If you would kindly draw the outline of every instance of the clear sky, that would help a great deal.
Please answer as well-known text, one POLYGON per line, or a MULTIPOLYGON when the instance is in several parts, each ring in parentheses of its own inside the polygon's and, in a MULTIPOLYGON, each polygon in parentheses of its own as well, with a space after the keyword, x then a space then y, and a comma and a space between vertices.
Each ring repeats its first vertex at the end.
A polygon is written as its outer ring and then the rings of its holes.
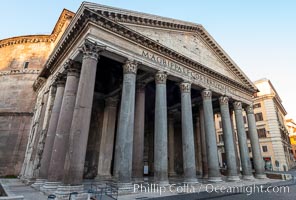
MULTIPOLYGON (((296 42, 296 1, 292 0, 187 0, 180 1, 171 0, 92 0, 94 2, 111 6, 139 11, 198 23, 203 25, 207 30, 248 76, 253 81, 265 77, 271 80, 274 86, 277 90, 289 115, 296 120, 296 56, 295 52, 296 42)), ((15 36, 33 34, 49 34, 52 30, 63 8, 76 12, 82 1, 74 0, 2 0, 0 8, 0 39, 15 36)))

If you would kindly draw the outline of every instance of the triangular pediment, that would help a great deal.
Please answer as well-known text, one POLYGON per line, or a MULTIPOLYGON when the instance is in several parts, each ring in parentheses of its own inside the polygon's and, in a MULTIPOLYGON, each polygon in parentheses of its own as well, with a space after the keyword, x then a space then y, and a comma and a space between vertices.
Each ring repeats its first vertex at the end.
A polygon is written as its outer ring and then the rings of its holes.
POLYGON ((84 6, 91 10, 120 24, 139 34, 146 36, 155 42, 177 52, 185 57, 190 59, 226 77, 255 91, 256 87, 235 63, 231 59, 201 25, 189 22, 162 17, 128 10, 115 8, 93 3, 84 2, 84 6))
MULTIPOLYGON (((176 61, 187 62, 191 65, 200 66, 209 73, 213 74, 217 74, 220 78, 224 78, 243 87, 249 91, 256 92, 256 87, 235 63, 201 25, 189 22, 167 18, 133 11, 111 7, 93 3, 83 2, 77 13, 82 13, 86 9, 91 11, 92 15, 97 14, 106 23, 106 19, 110 20, 107 24, 110 28, 110 21, 114 24, 111 26, 120 26, 122 32, 134 35, 132 37, 145 42, 147 46, 153 45, 157 49, 161 49, 159 53, 168 52, 173 59, 176 54, 176 61)), ((115 27, 109 29, 115 31, 115 27)))
POLYGON ((232 71, 219 57, 215 52, 213 52, 206 42, 201 39, 197 33, 177 31, 176 30, 158 29, 154 27, 139 26, 132 24, 125 24, 124 25, 137 32, 144 35, 157 42, 199 63, 217 72, 226 76, 231 79, 241 83, 243 83, 240 77, 239 77, 234 73, 232 71))

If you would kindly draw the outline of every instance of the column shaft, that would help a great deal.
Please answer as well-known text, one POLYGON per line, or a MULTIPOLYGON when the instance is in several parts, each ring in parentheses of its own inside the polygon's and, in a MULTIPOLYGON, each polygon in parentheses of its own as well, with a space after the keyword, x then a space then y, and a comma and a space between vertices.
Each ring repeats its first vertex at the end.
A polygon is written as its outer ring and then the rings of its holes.
POLYGON ((249 154, 247 141, 246 134, 243 117, 242 110, 242 103, 240 102, 234 102, 234 106, 236 125, 240 152, 241 164, 243 172, 243 178, 246 179, 251 179, 253 178, 252 174, 252 170, 251 165, 249 154))
POLYGON ((116 149, 115 162, 116 166, 115 167, 118 172, 118 182, 123 183, 131 183, 132 165, 133 144, 134 124, 134 119, 135 97, 135 84, 136 80, 137 64, 133 62, 129 61, 123 66, 124 70, 123 81, 121 102, 119 116, 118 129, 117 127, 116 149))
POLYGON ((256 178, 266 178, 266 176, 264 173, 264 164, 260 148, 258 135, 257 131, 255 118, 253 108, 253 106, 251 105, 246 108, 247 114, 248 124, 250 139, 252 150, 253 160, 256 174, 255 175, 256 178))
POLYGON ((141 83, 137 84, 136 94, 135 115, 134 133, 133 150, 133 161, 133 176, 134 178, 142 180, 143 176, 144 162, 144 141, 145 121, 145 85, 141 83))
MULTIPOLYGON (((45 141, 45 144, 42 156, 40 170, 39 174, 40 178, 47 179, 48 175, 48 171, 50 163, 52 151, 52 149, 56 133, 57 123, 58 125, 59 116, 63 98, 64 92, 64 80, 57 80, 57 89, 50 119, 47 133, 45 141)), ((62 77, 58 77, 58 79, 62 79, 62 77)))
POLYGON ((193 124, 192 114, 191 93, 191 84, 186 82, 184 82, 180 84, 181 94, 181 102, 182 130, 182 134, 183 160, 184 176, 185 182, 197 182, 196 175, 195 151, 194 145, 193 124))
POLYGON ((198 115, 196 118, 196 124, 195 122, 196 130, 196 140, 195 138, 196 144, 196 157, 195 155, 196 159, 196 168, 197 168, 196 170, 198 175, 202 175, 203 168, 202 165, 203 165, 202 162, 202 146, 201 133, 201 129, 200 118, 198 115))
POLYGON ((169 174, 170 176, 174 176, 176 175, 175 168, 175 145, 174 138, 175 140, 174 127, 174 114, 172 113, 171 112, 169 116, 168 127, 168 150, 169 156, 168 154, 169 162, 168 164, 169 168, 169 174))
POLYGON ((199 109, 200 125, 201 143, 202 161, 202 167, 203 171, 202 172, 203 178, 208 178, 208 162, 207 153, 206 136, 205 127, 204 116, 203 105, 200 105, 199 109))
POLYGON ((105 100, 105 105, 103 122, 102 133, 100 144, 99 156, 98 167, 98 172, 97 179, 107 179, 111 178, 111 166, 113 154, 114 141, 117 110, 118 99, 115 97, 110 97, 105 100))
POLYGON ((226 154, 227 170, 228 180, 231 181, 235 181, 239 180, 239 176, 237 170, 236 158, 235 149, 234 145, 232 128, 230 115, 229 110, 229 106, 228 101, 229 101, 228 97, 223 97, 223 96, 219 98, 220 105, 220 109, 222 121, 223 133, 224 146, 226 154))
POLYGON ((155 114, 155 127, 154 132, 155 130, 154 139, 154 175, 155 181, 159 184, 164 185, 168 184, 168 162, 167 157, 168 153, 167 144, 167 104, 166 85, 166 81, 167 75, 162 72, 158 72, 155 77, 156 81, 156 85, 155 114))
POLYGON ((89 132, 91 116, 93 98, 96 75, 97 65, 99 55, 98 52, 103 50, 96 45, 89 42, 86 42, 82 48, 83 52, 83 56, 80 79, 79 81, 72 122, 71 125, 69 141, 69 147, 66 156, 65 164, 64 169, 64 174, 63 183, 66 184, 77 185, 82 183, 84 169, 85 157, 89 132))
MULTIPOLYGON (((56 135, 53 146, 53 150, 52 152, 48 175, 48 181, 53 182, 58 182, 62 181, 64 172, 64 167, 65 159, 69 141, 69 136, 73 115, 76 97, 77 90, 79 81, 79 72, 74 68, 70 68, 67 74, 67 78, 65 88, 64 97, 62 103, 59 120, 56 131, 56 135)), ((69 61, 68 65, 74 65, 74 63, 70 63, 73 61, 69 61)), ((66 66, 69 67, 71 66, 66 66)))
POLYGON ((214 120, 212 102, 212 92, 208 90, 204 90, 202 93, 203 101, 204 121, 205 125, 206 143, 207 150, 208 166, 208 181, 209 181, 215 182, 223 180, 221 178, 219 165, 217 145, 215 128, 214 124, 214 120))

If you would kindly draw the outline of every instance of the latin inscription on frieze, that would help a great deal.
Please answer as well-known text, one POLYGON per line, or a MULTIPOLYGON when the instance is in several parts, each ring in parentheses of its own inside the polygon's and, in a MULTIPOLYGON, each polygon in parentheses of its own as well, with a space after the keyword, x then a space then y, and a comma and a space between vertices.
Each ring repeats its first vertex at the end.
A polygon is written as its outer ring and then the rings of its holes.
POLYGON ((142 52, 142 56, 158 64, 162 67, 164 71, 169 71, 173 72, 178 73, 183 77, 185 77, 192 81, 193 83, 206 87, 206 88, 215 89, 219 91, 223 94, 229 93, 235 95, 237 95, 237 91, 221 83, 220 83, 213 79, 201 74, 197 73, 174 62, 160 56, 154 54, 144 50, 142 52))

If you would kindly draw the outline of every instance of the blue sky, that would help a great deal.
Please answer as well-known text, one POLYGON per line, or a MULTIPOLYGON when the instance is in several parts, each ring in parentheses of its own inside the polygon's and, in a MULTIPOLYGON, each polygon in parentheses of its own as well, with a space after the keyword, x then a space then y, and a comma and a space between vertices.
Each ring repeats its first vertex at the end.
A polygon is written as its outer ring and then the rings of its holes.
MULTIPOLYGON (((187 0, 179 1, 167 0, 92 0, 94 2, 111 6, 139 11, 198 23, 203 25, 222 47, 249 77, 252 81, 265 77, 271 80, 281 97, 284 105, 289 114, 296 120, 296 109, 295 102, 296 94, 295 90, 296 68, 296 57, 295 53, 296 41, 296 1, 290 0, 187 0)), ((15 36, 33 34, 49 34, 52 30, 63 8, 66 8, 72 11, 76 11, 80 5, 82 1, 76 0, 49 0, 45 1, 37 0, 13 0, 5 1, 1 1, 0 24, 1 28, 0 35, 0 39, 15 36)))

